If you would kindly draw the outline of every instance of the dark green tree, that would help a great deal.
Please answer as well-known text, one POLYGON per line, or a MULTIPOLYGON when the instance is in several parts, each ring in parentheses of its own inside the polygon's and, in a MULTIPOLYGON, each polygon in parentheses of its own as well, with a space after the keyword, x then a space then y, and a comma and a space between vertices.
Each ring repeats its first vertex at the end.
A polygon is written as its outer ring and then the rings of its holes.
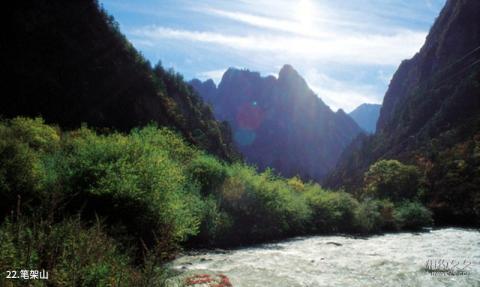
POLYGON ((394 201, 399 201, 405 199, 411 199, 415 197, 419 191, 420 181, 420 173, 417 167, 410 165, 406 165, 396 160, 380 160, 373 164, 365 174, 364 181, 364 195, 367 196, 383 198, 388 198, 394 201))

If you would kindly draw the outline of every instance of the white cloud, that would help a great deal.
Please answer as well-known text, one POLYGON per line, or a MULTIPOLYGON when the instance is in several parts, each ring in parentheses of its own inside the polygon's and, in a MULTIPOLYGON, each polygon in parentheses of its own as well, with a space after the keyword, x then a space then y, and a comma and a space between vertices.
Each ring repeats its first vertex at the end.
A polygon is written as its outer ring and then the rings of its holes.
MULTIPOLYGON (((217 9, 213 9, 212 8, 200 10, 202 11, 215 16, 219 16, 225 18, 239 22, 255 27, 291 33, 298 35, 320 37, 325 35, 319 29, 313 29, 313 23, 304 19, 286 19, 277 17, 273 18, 235 11, 235 12, 217 9)), ((313 18, 311 15, 304 18, 313 18)), ((322 21, 322 19, 316 19, 316 21, 322 21)), ((307 19, 310 20, 314 19, 307 19)))
POLYGON ((324 74, 319 72, 315 69, 310 69, 305 73, 305 78, 308 84, 311 88, 331 109, 335 111, 341 107, 347 113, 364 103, 372 103, 381 104, 382 95, 380 95, 373 85, 365 85, 353 84, 349 82, 341 81, 332 78, 324 74))
POLYGON ((408 30, 401 30, 392 35, 368 34, 345 34, 333 32, 324 33, 322 37, 291 36, 272 34, 256 34, 234 35, 208 31, 199 31, 180 29, 176 29, 160 26, 146 26, 129 31, 131 35, 144 41, 161 43, 161 41, 166 39, 197 42, 219 45, 232 49, 250 52, 281 53, 292 58, 300 58, 309 60, 348 64, 387 65, 396 65, 403 59, 411 57, 419 48, 425 40, 426 33, 408 30))
POLYGON ((394 74, 383 71, 385 70, 380 69, 379 71, 378 69, 377 75, 378 79, 382 81, 383 83, 388 85, 390 82, 394 74))
POLYGON ((213 9, 208 9, 202 10, 210 14, 219 16, 223 17, 244 23, 254 26, 264 28, 280 30, 296 33, 298 32, 298 26, 291 21, 271 18, 240 12, 233 12, 217 9, 213 9))
POLYGON ((145 38, 141 38, 137 39, 138 38, 134 38, 130 40, 132 41, 131 42, 135 44, 135 46, 152 48, 155 47, 155 44, 151 41, 145 38))
POLYGON ((201 72, 202 73, 197 74, 197 78, 198 78, 203 81, 210 79, 212 79, 218 86, 218 84, 223 76, 224 72, 225 74, 226 69, 220 69, 216 70, 213 70, 201 72))

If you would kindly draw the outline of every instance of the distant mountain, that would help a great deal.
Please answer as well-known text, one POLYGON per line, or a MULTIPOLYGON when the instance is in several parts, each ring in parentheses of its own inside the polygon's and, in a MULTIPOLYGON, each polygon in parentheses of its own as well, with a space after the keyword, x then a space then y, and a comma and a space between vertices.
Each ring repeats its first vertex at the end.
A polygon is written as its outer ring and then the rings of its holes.
POLYGON ((379 116, 381 105, 377 104, 362 104, 348 114, 362 129, 369 133, 374 133, 376 128, 376 124, 379 116))
POLYGON ((209 79, 203 82, 197 79, 192 79, 189 83, 200 96, 201 94, 201 96, 205 102, 211 105, 215 102, 213 102, 217 97, 217 88, 213 80, 209 79))
POLYGON ((202 82, 194 79, 190 83, 206 101, 212 105, 217 120, 227 121, 232 127, 235 143, 248 162, 256 164, 260 169, 271 167, 285 176, 293 176, 298 175, 305 179, 320 179, 334 167, 345 146, 349 144, 351 140, 361 132, 360 128, 346 113, 341 110, 335 113, 310 89, 304 79, 290 65, 286 65, 280 70, 278 78, 271 76, 263 77, 257 72, 229 68, 225 73, 216 90, 212 81, 202 82))
POLYGON ((0 116, 11 117, 20 115, 31 116, 42 116, 49 123, 54 123, 66 128, 75 128, 86 122, 89 126, 124 131, 153 122, 176 129, 191 143, 224 159, 233 159, 235 153, 228 127, 216 121, 210 109, 183 79, 181 75, 157 65, 154 69, 119 31, 118 24, 100 6, 97 1, 55 1, 40 0, 31 2, 18 1, 9 6, 9 13, 13 15, 5 33, 13 36, 8 38, 8 43, 3 43, 2 68, 9 73, 2 81, 2 87, 5 95, 0 106, 0 116))
POLYGON ((475 223, 480 224, 480 21, 480 0, 448 0, 432 28, 423 47, 412 59, 403 61, 394 75, 384 99, 375 135, 356 140, 345 153, 334 171, 324 183, 332 187, 346 186, 350 191, 362 187, 363 174, 370 164, 382 158, 392 158, 415 164, 425 173, 424 199, 435 212, 437 222, 450 223, 454 222, 475 223))

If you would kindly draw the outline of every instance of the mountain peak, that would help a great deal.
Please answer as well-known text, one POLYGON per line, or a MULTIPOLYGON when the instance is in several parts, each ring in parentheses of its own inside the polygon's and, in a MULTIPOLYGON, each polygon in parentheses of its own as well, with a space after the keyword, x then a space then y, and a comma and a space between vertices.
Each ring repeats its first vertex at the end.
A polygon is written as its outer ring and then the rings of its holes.
POLYGON ((359 106, 349 113, 349 114, 362 129, 369 133, 374 133, 376 129, 376 124, 380 113, 381 105, 377 104, 365 103, 359 106))
POLYGON ((251 71, 245 68, 241 68, 229 67, 225 72, 219 85, 223 83, 223 82, 227 82, 235 79, 239 77, 242 78, 260 78, 260 73, 258 72, 251 71))
POLYGON ((338 109, 336 113, 339 114, 346 115, 346 114, 344 110, 340 108, 341 109, 338 109))
POLYGON ((279 80, 283 79, 292 78, 301 78, 301 77, 297 71, 291 65, 287 64, 285 64, 281 69, 279 73, 279 80))
POLYGON ((281 174, 289 177, 297 175, 305 179, 314 179, 319 180, 334 167, 343 150, 361 131, 360 127, 342 110, 335 113, 309 88, 306 82, 291 65, 284 65, 280 70, 278 79, 273 76, 262 76, 258 73, 244 69, 229 68, 220 82, 216 91, 197 90, 202 97, 212 105, 215 116, 219 120, 228 122, 232 128, 233 140, 248 162, 253 163, 261 170, 271 167, 281 174))
POLYGON ((215 88, 217 87, 215 83, 212 79, 209 79, 205 81, 204 82, 203 84, 208 87, 211 88, 215 88))

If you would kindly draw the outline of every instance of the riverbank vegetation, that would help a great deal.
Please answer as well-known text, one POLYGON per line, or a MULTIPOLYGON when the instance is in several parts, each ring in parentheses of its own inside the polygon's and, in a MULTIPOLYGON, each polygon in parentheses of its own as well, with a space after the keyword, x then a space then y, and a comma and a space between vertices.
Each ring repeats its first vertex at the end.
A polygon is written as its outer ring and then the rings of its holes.
POLYGON ((173 257, 182 246, 225 247, 262 242, 300 235, 336 233, 369 233, 389 230, 418 229, 431 223, 430 213, 418 201, 419 197, 416 193, 420 180, 414 169, 396 162, 381 162, 373 166, 366 175, 369 183, 359 198, 345 192, 325 190, 316 183, 302 181, 296 177, 285 179, 277 176, 273 170, 259 172, 253 167, 240 162, 226 163, 188 144, 175 132, 152 125, 133 130, 127 134, 104 130, 96 131, 86 127, 70 131, 62 131, 57 127, 44 124, 43 120, 18 117, 0 122, 0 210, 2 217, 0 251, 0 270, 36 268, 42 267, 52 273, 51 286, 116 286, 115 282, 133 286, 155 286, 165 274, 160 266, 173 257), (412 189, 404 198, 400 192, 389 195, 387 189, 392 185, 412 189))

